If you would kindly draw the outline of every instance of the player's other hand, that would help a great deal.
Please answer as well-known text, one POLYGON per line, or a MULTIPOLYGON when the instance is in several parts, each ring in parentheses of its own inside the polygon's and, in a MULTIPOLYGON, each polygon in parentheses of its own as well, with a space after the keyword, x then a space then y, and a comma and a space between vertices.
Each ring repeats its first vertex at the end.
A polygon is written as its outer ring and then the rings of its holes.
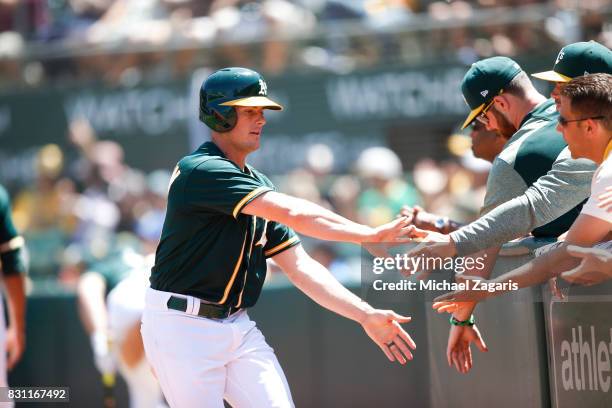
POLYGON ((114 374, 116 371, 116 366, 115 361, 109 349, 109 340, 106 333, 101 332, 96 332, 91 335, 90 339, 94 358, 94 363, 98 371, 102 374, 114 374))
POLYGON ((7 366, 8 370, 12 370, 12 369, 17 363, 20 359, 25 349, 25 334, 24 332, 13 327, 9 327, 6 333, 6 349, 8 354, 7 359, 7 366))
POLYGON ((414 359, 411 350, 416 349, 416 345, 410 336, 400 325, 402 323, 407 323, 411 321, 411 317, 402 316, 390 310, 373 310, 367 314, 366 318, 361 323, 362 327, 368 335, 379 347, 391 362, 396 361, 403 365, 409 360, 414 359))
POLYGON ((452 325, 450 331, 447 346, 447 361, 450 367, 454 366, 457 371, 464 374, 468 372, 473 367, 473 362, 471 348, 471 343, 474 343, 481 352, 487 352, 488 349, 477 327, 478 326, 456 326, 452 325))

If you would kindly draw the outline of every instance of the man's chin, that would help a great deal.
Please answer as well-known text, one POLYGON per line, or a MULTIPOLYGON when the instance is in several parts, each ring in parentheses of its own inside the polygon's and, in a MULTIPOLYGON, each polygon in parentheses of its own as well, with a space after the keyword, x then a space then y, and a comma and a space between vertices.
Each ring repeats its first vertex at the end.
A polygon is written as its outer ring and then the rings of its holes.
POLYGON ((575 160, 577 159, 586 158, 586 156, 585 156, 575 149, 573 149, 570 147, 569 147, 571 158, 575 160))

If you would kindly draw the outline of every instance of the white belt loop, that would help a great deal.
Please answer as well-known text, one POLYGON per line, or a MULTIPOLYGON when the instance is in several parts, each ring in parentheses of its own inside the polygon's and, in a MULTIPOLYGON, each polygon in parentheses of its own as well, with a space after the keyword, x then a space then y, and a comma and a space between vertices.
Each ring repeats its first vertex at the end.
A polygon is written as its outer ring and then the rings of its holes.
POLYGON ((201 302, 199 299, 195 298, 194 299, 192 311, 193 315, 194 315, 198 316, 201 303, 201 302))
POLYGON ((190 296, 187 296, 187 300, 186 313, 191 315, 195 314, 193 312, 194 306, 195 300, 194 302, 194 297, 190 296))

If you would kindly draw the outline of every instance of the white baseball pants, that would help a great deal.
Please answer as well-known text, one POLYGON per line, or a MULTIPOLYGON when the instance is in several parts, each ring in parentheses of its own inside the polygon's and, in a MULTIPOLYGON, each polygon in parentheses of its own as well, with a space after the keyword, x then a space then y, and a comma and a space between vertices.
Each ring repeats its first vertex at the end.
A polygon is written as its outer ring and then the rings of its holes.
POLYGON ((196 315, 200 300, 192 297, 147 288, 146 298, 141 329, 147 359, 154 369, 166 399, 172 408, 189 408, 194 407, 223 408, 223 398, 234 408, 264 408, 269 407, 288 408, 294 406, 286 379, 272 348, 267 344, 263 335, 245 311, 240 311, 226 319, 208 319, 196 315), (173 295, 188 299, 188 312, 183 312, 167 309, 167 300, 173 295))

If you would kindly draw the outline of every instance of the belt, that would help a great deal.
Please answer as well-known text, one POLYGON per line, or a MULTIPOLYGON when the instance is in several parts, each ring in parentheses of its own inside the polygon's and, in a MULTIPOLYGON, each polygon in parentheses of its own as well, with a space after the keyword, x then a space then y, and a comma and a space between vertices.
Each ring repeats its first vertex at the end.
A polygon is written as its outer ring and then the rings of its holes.
MULTIPOLYGON (((199 316, 207 318, 213 318, 220 319, 228 317, 241 309, 228 306, 210 304, 200 301, 198 313, 199 316)), ((187 299, 171 295, 167 302, 168 309, 178 310, 176 311, 186 312, 188 303, 187 299)))

